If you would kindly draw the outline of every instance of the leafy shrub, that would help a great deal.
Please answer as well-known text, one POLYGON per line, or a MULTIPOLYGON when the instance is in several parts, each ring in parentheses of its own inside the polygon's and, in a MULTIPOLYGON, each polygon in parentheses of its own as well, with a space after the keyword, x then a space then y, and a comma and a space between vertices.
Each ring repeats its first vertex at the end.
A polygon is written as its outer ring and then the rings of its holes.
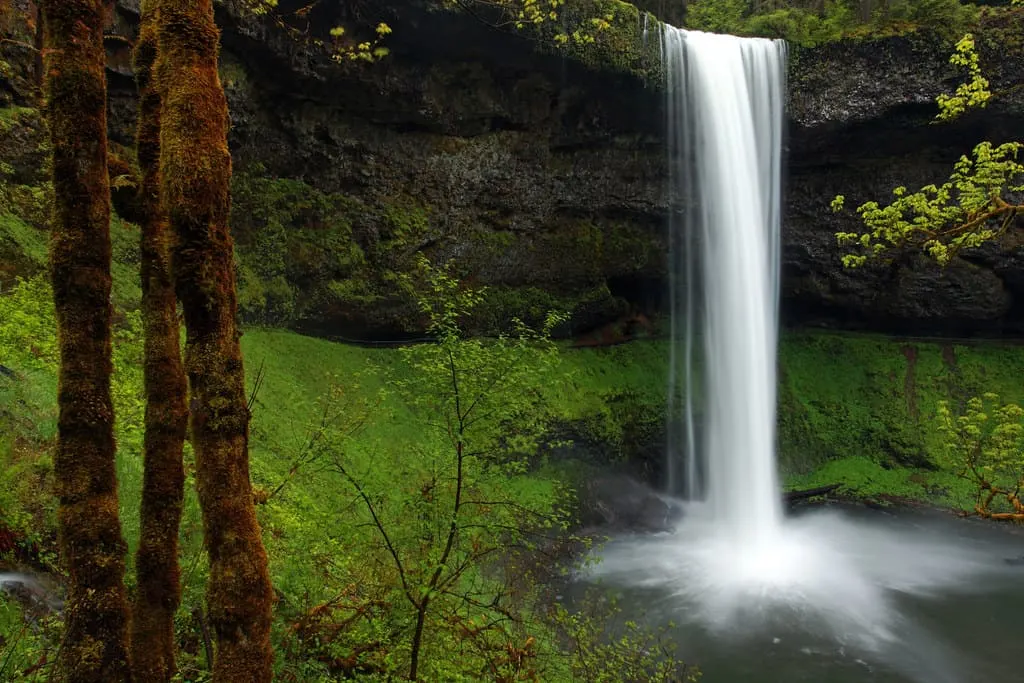
POLYGON ((51 675, 49 669, 50 663, 54 660, 60 639, 61 623, 58 617, 50 616, 42 618, 25 613, 17 603, 0 593, 0 680, 11 683, 35 683, 50 679, 51 675))
POLYGON ((958 476, 971 482, 977 487, 977 500, 974 511, 980 516, 1000 520, 1024 521, 1024 506, 1020 497, 1024 484, 1024 408, 1016 404, 1000 404, 999 396, 993 393, 969 398, 961 413, 956 414, 947 402, 940 403, 938 413, 939 429, 947 437, 944 452, 945 464, 956 472, 958 476))
POLYGON ((686 25, 690 28, 721 33, 785 39, 795 44, 808 47, 849 38, 861 38, 896 34, 919 29, 927 29, 949 37, 960 34, 978 19, 978 11, 974 6, 962 4, 959 0, 904 0, 876 6, 864 0, 837 0, 810 4, 800 1, 749 3, 742 0, 698 0, 688 6, 686 25))
POLYGON ((445 269, 434 268, 421 256, 415 273, 401 282, 417 300, 435 341, 399 349, 400 360, 384 368, 390 390, 408 412, 400 418, 417 424, 417 437, 408 444, 385 439, 367 453, 365 440, 350 438, 367 406, 343 406, 345 387, 334 387, 317 411, 306 454, 291 469, 334 472, 342 514, 338 519, 344 530, 327 536, 302 520, 288 520, 272 490, 267 507, 278 525, 284 522, 308 549, 316 578, 294 562, 282 568, 277 582, 289 627, 279 630, 279 677, 312 680, 320 676, 360 676, 367 680, 393 680, 396 676, 444 681, 619 680, 623 663, 656 676, 637 680, 673 680, 658 672, 678 670, 679 663, 660 648, 633 649, 641 640, 641 628, 614 635, 587 615, 549 609, 539 586, 570 567, 573 547, 587 544, 568 533, 573 493, 556 479, 542 474, 548 452, 549 407, 541 387, 558 392, 551 384, 561 357, 548 332, 562 317, 551 314, 538 331, 513 320, 510 334, 491 339, 467 338, 462 328, 482 299, 482 292, 466 289, 445 269), (572 632, 576 646, 566 651, 562 640, 572 632))

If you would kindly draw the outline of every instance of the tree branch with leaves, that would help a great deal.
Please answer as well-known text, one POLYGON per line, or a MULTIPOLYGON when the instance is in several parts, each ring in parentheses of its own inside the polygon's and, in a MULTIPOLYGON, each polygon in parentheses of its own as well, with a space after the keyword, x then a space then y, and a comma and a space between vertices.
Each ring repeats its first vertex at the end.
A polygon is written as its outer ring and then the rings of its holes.
MULTIPOLYGON (((985 141, 975 146, 970 155, 963 155, 956 163, 948 180, 940 185, 929 184, 912 193, 903 186, 893 189, 893 201, 884 206, 876 201, 868 201, 856 209, 866 229, 854 232, 836 232, 838 245, 848 250, 841 259, 847 269, 862 266, 870 260, 914 250, 922 251, 941 265, 947 265, 962 251, 999 239, 1016 224, 1017 217, 1024 213, 1024 166, 1018 159, 1023 142, 1008 142, 998 145, 985 141)), ((970 110, 987 106, 992 97, 988 81, 982 74, 973 36, 968 33, 958 42, 949 62, 967 70, 969 79, 960 85, 952 95, 941 94, 936 100, 940 110, 935 122, 949 122, 970 110)), ((837 195, 831 203, 832 211, 839 212, 845 208, 845 196, 837 195)))
MULTIPOLYGON (((548 27, 556 27, 553 33, 543 32, 557 46, 594 44, 601 34, 611 28, 621 3, 616 0, 434 0, 430 3, 435 9, 468 14, 495 28, 512 29, 529 33, 548 27)), ((325 0, 314 0, 295 9, 282 7, 278 0, 245 0, 247 8, 254 14, 268 18, 293 38, 325 52, 336 62, 376 62, 391 54, 386 42, 393 29, 387 22, 377 22, 371 26, 359 26, 357 21, 340 22, 328 28, 314 26, 315 11, 325 4, 325 0)))
POLYGON ((1016 404, 1000 404, 999 395, 988 393, 969 399, 962 414, 956 415, 947 402, 940 402, 938 410, 939 429, 946 439, 942 456, 960 477, 977 486, 977 497, 974 507, 975 514, 984 518, 1001 521, 1024 521, 1024 504, 1021 500, 1021 493, 1024 488, 1024 408, 1016 404))
MULTIPOLYGON (((429 321, 428 330, 436 341, 401 350, 413 375, 393 382, 401 395, 423 420, 438 429, 447 451, 430 454, 436 469, 418 486, 419 498, 412 506, 425 525, 418 533, 419 543, 401 543, 379 503, 348 468, 342 454, 336 457, 335 468, 357 492, 379 533, 401 581, 401 592, 413 611, 409 647, 408 679, 417 681, 423 674, 423 653, 432 610, 441 609, 447 619, 464 619, 460 611, 473 602, 463 583, 469 570, 479 570, 483 561, 509 544, 525 543, 529 527, 549 527, 562 523, 550 512, 520 506, 496 483, 525 470, 524 458, 535 452, 545 427, 536 408, 539 398, 530 390, 558 359, 549 331, 565 317, 550 313, 541 330, 532 330, 517 322, 515 334, 492 340, 467 338, 460 327, 483 298, 481 291, 464 288, 446 269, 435 268, 421 255, 419 265, 420 285, 407 278, 406 287, 427 289, 419 295, 420 310, 429 321), (534 514, 523 517, 523 508, 534 514)), ((501 611, 499 599, 487 609, 501 611)), ((523 663, 524 653, 507 661, 523 663)))

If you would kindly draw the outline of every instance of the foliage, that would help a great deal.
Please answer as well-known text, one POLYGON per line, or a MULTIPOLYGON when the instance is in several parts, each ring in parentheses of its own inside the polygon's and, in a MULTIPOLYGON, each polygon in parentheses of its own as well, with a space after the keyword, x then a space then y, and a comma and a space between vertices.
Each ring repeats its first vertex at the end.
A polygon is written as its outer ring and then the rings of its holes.
POLYGON ((687 6, 686 24, 688 28, 723 33, 785 39, 794 44, 808 47, 849 38, 861 38, 892 35, 920 29, 928 29, 943 35, 951 35, 973 24, 977 18, 976 9, 957 0, 898 0, 877 5, 869 0, 828 0, 821 2, 794 0, 755 2, 744 0, 697 0, 687 6))
POLYGON ((737 33, 742 31, 748 15, 749 3, 745 0, 698 0, 687 5, 686 23, 687 27, 697 30, 719 33, 737 33))
POLYGON ((992 96, 989 87, 989 81, 983 76, 973 34, 967 33, 957 43, 954 51, 949 60, 951 64, 965 68, 968 72, 969 80, 959 85, 953 95, 941 94, 935 99, 940 111, 937 121, 949 121, 959 117, 971 108, 985 108, 992 96))
MULTIPOLYGON (((424 438, 418 445, 420 467, 410 466, 402 485, 407 497, 382 497, 372 489, 371 473, 353 472, 350 460, 341 452, 333 458, 333 468, 355 490, 386 549, 387 575, 397 580, 393 618, 401 618, 397 605, 408 603, 407 625, 391 633, 403 653, 392 666, 407 666, 408 677, 452 680, 486 671, 499 680, 517 680, 532 668, 534 635, 518 613, 508 582, 488 576, 487 567, 503 567, 508 572, 517 553, 535 552, 538 538, 566 527, 567 521, 556 502, 562 495, 556 486, 532 500, 513 484, 538 453, 546 426, 535 388, 558 360, 557 348, 548 340, 549 329, 563 318, 551 314, 539 332, 516 323, 514 335, 493 340, 467 339, 459 326, 481 300, 480 292, 465 289, 445 270, 432 268, 423 256, 418 269, 429 292, 418 300, 436 342, 409 347, 402 351, 409 373, 392 381, 398 393, 424 428, 440 438, 424 438), (426 648, 450 637, 453 629, 476 650, 456 662, 421 655, 426 648)), ((406 286, 417 285, 408 277, 406 286)))
POLYGON ((755 14, 746 19, 744 32, 752 35, 782 38, 792 43, 803 46, 814 46, 838 40, 845 36, 857 26, 855 15, 848 5, 838 2, 830 2, 824 4, 824 9, 820 14, 809 12, 800 8, 785 8, 762 14, 755 14))
POLYGON ((19 281, 6 296, 0 296, 0 359, 4 372, 0 373, 0 506, 0 529, 5 528, 18 539, 22 555, 32 555, 43 564, 53 564, 52 530, 56 523, 56 501, 49 497, 40 497, 38 492, 52 485, 52 458, 48 448, 56 432, 56 411, 53 402, 56 386, 51 372, 58 356, 53 328, 53 304, 48 285, 40 278, 19 281))
POLYGON ((55 658, 62 626, 59 618, 51 616, 42 617, 28 613, 14 601, 0 591, 0 680, 11 683, 40 683, 52 679, 50 667, 55 658))
MULTIPOLYGON (((481 299, 481 292, 463 289, 448 272, 421 262, 416 275, 402 281, 418 297, 436 341, 393 351, 355 348, 268 331, 247 335, 249 357, 267 357, 267 383, 256 402, 254 423, 261 442, 268 440, 267 406, 276 425, 289 425, 291 405, 309 427, 296 435, 280 430, 276 458, 257 451, 255 477, 269 494, 263 511, 285 623, 276 632, 280 679, 316 680, 324 676, 408 676, 420 614, 423 622, 417 674, 424 680, 508 680, 534 672, 542 680, 571 680, 581 654, 563 650, 564 626, 541 604, 537 586, 571 560, 564 529, 572 499, 563 474, 550 470, 551 448, 562 445, 546 433, 552 419, 578 419, 603 405, 603 394, 627 387, 660 395, 641 365, 656 374, 660 347, 624 366, 625 348, 567 354, 545 338, 544 332, 516 324, 508 335, 491 340, 466 338, 461 328, 481 299), (314 405, 301 403, 293 388, 303 373, 311 373, 300 381, 321 386, 322 398, 314 405), (317 372, 293 359, 314 356, 340 374, 317 372), (354 377, 352 367, 367 368, 354 377)), ((597 658, 587 666, 613 681, 625 651, 605 665, 597 658)), ((637 659, 646 651, 652 672, 663 650, 652 647, 629 655, 637 659)), ((607 633, 597 624, 588 624, 591 634, 607 633)), ((594 656, 596 642, 580 651, 594 656)))
MULTIPOLYGON (((602 34, 612 28, 618 7, 627 4, 616 0, 433 0, 432 5, 438 9, 467 12, 498 27, 510 26, 561 47, 594 44, 602 34), (544 25, 557 27, 553 33, 536 30, 544 25), (564 11, 570 7, 575 10, 580 4, 586 9, 581 13, 564 11)), ((294 39, 308 44, 329 54, 334 61, 372 63, 387 57, 390 52, 384 41, 392 32, 391 26, 383 21, 372 27, 366 26, 337 24, 324 31, 314 21, 319 0, 301 6, 293 11, 284 12, 276 0, 244 0, 248 9, 256 15, 268 17, 294 39)))
POLYGON ((772 5, 762 10, 752 11, 748 2, 744 0, 700 0, 689 6, 686 23, 688 27, 706 31, 775 38, 780 38, 801 46, 813 46, 841 39, 858 27, 856 16, 850 5, 843 2, 824 2, 817 11, 798 6, 772 5))
POLYGON ((1024 354, 1018 346, 989 343, 974 345, 897 341, 874 336, 811 332, 789 332, 780 339, 778 408, 779 460, 788 485, 802 489, 842 482, 850 495, 879 499, 892 496, 968 510, 973 509, 975 492, 969 483, 955 475, 944 455, 947 439, 936 427, 940 401, 959 406, 970 396, 996 390, 1009 402, 1024 402, 1024 390, 1018 378, 1024 374, 1024 354))
MULTIPOLYGON (((57 352, 53 300, 49 284, 42 275, 20 281, 0 299, 0 362, 15 374, 16 379, 0 379, 0 426, 9 420, 7 433, 13 438, 19 438, 38 451, 34 454, 26 453, 3 472, 11 477, 11 491, 22 491, 29 500, 21 500, 18 508, 35 511, 21 530, 35 538, 43 538, 52 528, 53 498, 39 495, 39 481, 48 482, 53 470, 48 452, 56 432, 55 379, 57 352)), ((120 492, 120 517, 128 547, 130 564, 138 539, 139 510, 138 500, 142 479, 142 443, 144 408, 142 389, 143 346, 141 317, 137 311, 124 312, 113 333, 113 364, 111 391, 115 407, 118 448, 117 467, 120 492)), ((193 496, 187 498, 183 542, 193 549, 197 540, 198 510, 193 496)))
POLYGON ((39 276, 24 280, 18 280, 15 286, 4 296, 0 297, 0 351, 6 364, 19 370, 40 370, 52 368, 56 362, 58 354, 53 316, 54 310, 50 287, 43 277, 39 276))
MULTIPOLYGON (((265 366, 265 381, 253 401, 253 478, 257 489, 270 491, 287 479, 291 482, 259 509, 280 601, 274 637, 279 680, 319 681, 349 675, 372 679, 374 667, 407 672, 412 606, 394 591, 399 579, 370 518, 344 478, 332 468, 336 454, 363 485, 417 566, 419 535, 439 513, 426 504, 419 487, 447 465, 451 447, 445 432, 424 423, 432 406, 444 405, 388 386, 401 381, 411 388, 427 381, 410 367, 408 351, 337 344, 280 330, 249 329, 241 340, 250 368, 265 366), (333 407, 331 426, 317 443, 324 454, 288 477, 297 457, 320 425, 326 405, 333 407)), ((944 440, 935 429, 938 400, 953 404, 993 387, 1009 401, 1024 401, 1019 379, 1024 373, 1024 354, 1013 346, 949 346, 919 343, 913 372, 901 343, 874 337, 790 332, 780 342, 780 437, 789 485, 800 488, 843 481, 854 494, 883 500, 891 495, 972 508, 975 490, 948 471, 905 467, 896 460, 920 452, 938 460, 944 440), (912 375, 917 398, 911 399, 907 375, 912 375)), ((524 393, 554 421, 584 425, 598 439, 618 439, 663 410, 668 344, 653 340, 605 348, 559 349, 559 360, 524 393)), ((20 432, 0 425, 2 434, 52 434, 53 366, 31 356, 29 344, 53 339, 46 307, 51 294, 39 279, 24 284, 38 292, 15 290, 0 297, 0 362, 22 375, 18 397, 0 396, 0 412, 11 412, 20 432), (38 320, 25 322, 24 335, 4 322, 38 311, 38 320)), ((496 627, 473 636, 481 615, 449 623, 430 607, 423 680, 458 680, 449 660, 463 655, 484 662, 476 643, 524 649, 528 638, 535 638, 526 661, 541 671, 541 680, 572 680, 570 634, 541 608, 519 610, 521 627, 505 621, 507 642, 496 627)), ((205 577, 194 482, 190 480, 183 531, 184 602, 177 618, 182 681, 207 681, 199 615, 205 577)), ((486 563, 466 581, 523 608, 535 604, 536 561, 556 567, 567 551, 540 537, 534 553, 486 563), (506 576, 522 576, 525 586, 502 587, 506 576)), ((493 480, 504 494, 540 508, 566 494, 553 481, 569 481, 565 465, 545 448, 535 457, 517 457, 509 463, 526 461, 527 474, 493 480)), ((130 517, 137 514, 139 452, 122 435, 119 468, 126 536, 134 544, 130 517)), ((25 483, 24 494, 12 500, 27 513, 20 517, 40 541, 47 537, 46 516, 24 508, 27 502, 46 503, 39 484, 25 483)), ((24 459, 0 485, 1 493, 10 481, 31 482, 28 471, 46 472, 45 443, 35 460, 24 459)), ((598 635, 597 645, 626 634, 600 622, 603 612, 586 613, 597 621, 576 633, 598 635)), ((115 356, 115 381, 124 376, 136 352, 126 348, 115 356)), ((658 653, 657 636, 646 645, 621 654, 658 653)), ((606 677, 614 681, 616 657, 610 657, 606 677)), ((456 602, 446 595, 439 607, 456 602)))
MULTIPOLYGON (((443 8, 477 13, 481 10, 491 10, 500 17, 495 23, 500 26, 510 24, 520 30, 536 29, 542 26, 557 27, 550 37, 555 45, 561 46, 594 44, 602 34, 611 28, 618 5, 626 4, 611 0, 437 0, 443 8)), ((533 35, 547 35, 542 32, 533 35)))
POLYGON ((947 439, 943 455, 948 466, 954 469, 958 476, 967 480, 977 487, 977 500, 973 509, 976 514, 990 519, 1024 521, 1024 505, 1019 497, 1024 486, 1024 408, 1014 403, 1000 404, 999 396, 992 392, 970 398, 958 415, 947 401, 940 403, 937 417, 940 430, 947 439))
POLYGON ((462 421, 466 422, 465 437, 460 441, 480 457, 491 456, 502 448, 514 453, 534 453, 546 428, 540 403, 543 399, 536 391, 542 377, 552 377, 559 361, 557 348, 550 339, 550 331, 567 316, 549 312, 539 330, 534 330, 517 320, 512 320, 512 334, 491 340, 466 337, 463 326, 483 299, 483 291, 463 288, 447 269, 434 268, 422 254, 418 261, 419 284, 410 275, 402 279, 407 287, 427 286, 429 293, 418 297, 419 308, 428 321, 427 330, 436 343, 406 347, 402 352, 414 372, 412 376, 398 381, 398 387, 408 402, 424 415, 444 416, 445 429, 462 421), (506 427, 514 424, 516 436, 513 441, 505 432, 506 427))
POLYGON ((606 598, 592 589, 580 602, 580 608, 571 613, 558 603, 551 608, 553 620, 568 643, 567 648, 573 655, 571 667, 572 680, 586 681, 590 683, 692 683, 700 679, 700 673, 696 668, 686 666, 676 658, 676 647, 669 637, 672 624, 657 630, 621 618, 621 609, 615 596, 606 598))
POLYGON ((344 26, 337 26, 331 29, 329 33, 331 37, 331 46, 330 53, 335 61, 350 60, 359 60, 370 62, 383 58, 389 54, 389 50, 381 44, 384 38, 392 32, 388 24, 381 22, 375 28, 375 39, 352 42, 346 41, 346 30, 344 26))
POLYGON ((294 39, 311 45, 328 53, 335 62, 354 61, 373 62, 388 56, 389 50, 382 42, 392 31, 388 23, 380 22, 375 26, 371 37, 353 38, 351 33, 345 26, 337 25, 330 28, 325 37, 313 29, 311 18, 319 0, 301 6, 296 10, 286 13, 280 7, 278 0, 243 0, 246 8, 256 16, 268 17, 294 39))
POLYGON ((10 214, 17 217, 25 223, 39 228, 48 226, 52 205, 52 185, 48 183, 42 183, 38 185, 27 185, 10 182, 3 182, 3 174, 0 168, 0 213, 10 214))
MULTIPOLYGON (((893 189, 894 201, 884 207, 874 200, 863 204, 856 209, 867 230, 862 232, 836 232, 839 247, 854 247, 858 253, 847 253, 842 256, 844 266, 850 268, 862 266, 871 258, 906 249, 922 250, 941 265, 946 265, 964 249, 976 247, 999 238, 1011 228, 1024 209, 1017 196, 1024 191, 1024 166, 1017 160, 1023 142, 1009 142, 996 146, 986 140, 975 146, 970 157, 963 154, 955 165, 948 181, 939 186, 929 184, 910 194, 903 185, 893 189)), ((991 98, 987 80, 982 75, 972 34, 966 34, 957 44, 949 62, 968 69, 970 80, 960 85, 953 95, 941 95, 936 99, 940 110, 936 120, 941 122, 955 119, 970 109, 985 107, 991 98)), ((844 195, 838 195, 830 202, 833 212, 842 212, 845 202, 844 195)))
MULTIPOLYGON (((975 146, 971 157, 961 156, 948 181, 939 186, 928 185, 910 194, 904 186, 893 189, 894 201, 884 207, 871 200, 856 209, 867 228, 865 232, 840 232, 835 235, 840 246, 855 246, 867 253, 845 254, 842 258, 845 267, 860 267, 871 257, 880 256, 893 249, 909 247, 922 249, 940 264, 948 264, 962 249, 975 247, 999 237, 1011 227, 1024 206, 1016 204, 1012 194, 1024 191, 1024 166, 1017 159, 1023 143, 1013 142, 995 146, 987 141, 975 146)), ((832 202, 833 211, 842 211, 844 196, 839 195, 832 202)))

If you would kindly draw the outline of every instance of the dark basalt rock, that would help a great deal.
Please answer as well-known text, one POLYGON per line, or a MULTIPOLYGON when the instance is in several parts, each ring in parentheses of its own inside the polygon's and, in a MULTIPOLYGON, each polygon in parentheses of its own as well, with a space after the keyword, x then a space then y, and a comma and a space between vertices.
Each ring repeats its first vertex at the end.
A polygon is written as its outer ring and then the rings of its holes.
POLYGON ((673 530, 684 513, 679 502, 663 495, 631 477, 620 475, 608 475, 586 482, 580 493, 580 523, 585 528, 595 528, 607 531, 663 532, 673 530))
MULTIPOLYGON (((324 65, 289 42, 273 41, 244 21, 225 32, 225 44, 252 74, 287 70, 305 81, 260 80, 248 97, 238 96, 235 153, 243 165, 253 159, 284 175, 301 177, 320 188, 351 193, 379 206, 402 196, 415 196, 431 208, 432 228, 428 249, 435 258, 462 260, 477 282, 494 287, 532 286, 571 297, 605 287, 607 293, 576 319, 576 333, 620 316, 629 308, 647 308, 659 298, 637 291, 612 293, 609 282, 634 280, 656 289, 665 287, 666 265, 663 128, 660 92, 612 68, 597 72, 572 61, 540 56, 529 42, 448 16, 430 13, 397 19, 392 57, 376 67, 344 72, 324 65), (502 240, 500 248, 483 248, 494 235, 502 240)), ((842 43, 794 53, 790 77, 789 165, 784 233, 784 311, 786 323, 922 334, 969 335, 1015 335, 1024 332, 1021 249, 1013 240, 969 254, 944 270, 922 257, 850 271, 842 268, 833 233, 857 228, 856 215, 833 216, 827 203, 841 192, 853 208, 869 198, 884 199, 897 184, 916 186, 945 179, 953 161, 979 141, 1013 139, 1024 119, 1019 95, 1005 96, 990 108, 949 126, 932 126, 934 96, 954 85, 959 75, 947 64, 949 45, 935 37, 915 36, 842 43)), ((979 38, 996 91, 1011 92, 1020 79, 1020 49, 996 54, 979 38)), ((370 242, 381 226, 368 225, 357 231, 357 239, 370 242)), ((986 30, 998 36, 1013 20, 992 20, 986 30)))
MULTIPOLYGON (((496 31, 471 16, 432 11, 424 0, 385 0, 360 9, 335 0, 318 3, 310 24, 323 34, 333 25, 370 26, 386 20, 395 31, 387 40, 392 55, 375 65, 336 63, 322 50, 249 13, 238 0, 226 0, 217 7, 223 32, 222 73, 232 117, 231 143, 236 171, 302 180, 320 192, 342 195, 351 201, 343 221, 366 258, 364 299, 328 297, 331 280, 357 277, 337 270, 288 283, 309 301, 300 323, 327 335, 381 337, 415 334, 423 322, 385 276, 408 268, 408 255, 386 251, 410 206, 426 217, 426 227, 405 240, 403 250, 420 248, 437 261, 456 259, 468 281, 490 287, 502 304, 490 316, 502 320, 552 302, 574 310, 572 333, 584 332, 633 313, 660 313, 666 281, 664 110, 648 47, 656 51, 656 32, 639 45, 640 15, 632 42, 618 34, 612 38, 637 47, 614 63, 594 63, 542 49, 515 31, 496 31)), ((1024 123, 1023 44, 1019 12, 986 19, 977 40, 998 98, 993 105, 952 125, 932 126, 934 96, 955 86, 960 76, 948 63, 949 41, 914 35, 793 50, 790 73, 788 167, 784 224, 783 313, 786 324, 953 336, 1024 334, 1024 248, 1016 232, 999 245, 973 251, 944 270, 924 258, 910 257, 851 271, 842 269, 833 233, 859 226, 853 211, 834 216, 827 207, 835 193, 845 194, 849 208, 869 199, 885 200, 895 185, 917 186, 945 180, 954 161, 980 140, 1015 140, 1024 123)), ((135 96, 128 55, 138 14, 137 3, 119 2, 108 39, 111 140, 130 146, 134 136, 135 96)), ((677 5, 650 0, 639 5, 655 14, 677 5)), ((251 240, 238 234, 243 262, 251 240)), ((306 246, 289 248, 289 259, 302 254, 306 246)))
POLYGON ((944 270, 922 255, 906 254, 892 261, 852 270, 843 269, 834 236, 837 231, 856 231, 861 225, 852 209, 869 200, 885 201, 897 185, 915 188, 947 179, 955 161, 983 139, 1000 143, 1018 139, 1024 115, 1020 86, 1024 55, 1020 45, 1019 15, 987 19, 978 39, 985 69, 998 96, 988 109, 973 113, 952 124, 934 125, 934 97, 952 90, 962 77, 947 64, 949 44, 919 35, 862 42, 846 42, 795 53, 790 80, 790 133, 783 262, 783 316, 789 324, 946 336, 1018 336, 1024 333, 1024 243, 1019 232, 1011 232, 1000 244, 969 251, 944 270), (844 194, 849 211, 832 215, 826 204, 837 194, 844 194))

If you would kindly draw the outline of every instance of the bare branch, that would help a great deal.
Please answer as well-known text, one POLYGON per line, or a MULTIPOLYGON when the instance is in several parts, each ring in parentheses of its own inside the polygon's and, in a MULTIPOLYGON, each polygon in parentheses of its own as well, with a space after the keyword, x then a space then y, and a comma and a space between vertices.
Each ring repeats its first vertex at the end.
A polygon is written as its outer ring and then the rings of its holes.
POLYGON ((370 498, 361 485, 347 470, 340 462, 335 462, 335 469, 344 476, 356 490, 359 496, 363 501, 373 520, 375 527, 381 535, 399 573, 403 591, 412 605, 418 609, 421 603, 414 597, 407 580, 404 566, 394 545, 370 498))

